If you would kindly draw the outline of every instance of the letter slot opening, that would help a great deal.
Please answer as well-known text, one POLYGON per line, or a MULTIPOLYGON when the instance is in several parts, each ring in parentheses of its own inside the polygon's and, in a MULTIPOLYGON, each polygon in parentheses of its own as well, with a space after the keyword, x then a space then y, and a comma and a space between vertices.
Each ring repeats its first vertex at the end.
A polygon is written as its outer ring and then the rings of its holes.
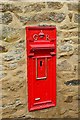
POLYGON ((40 65, 42 68, 42 61, 40 61, 40 65))
POLYGON ((47 58, 36 58, 36 79, 39 80, 45 80, 47 77, 47 58))

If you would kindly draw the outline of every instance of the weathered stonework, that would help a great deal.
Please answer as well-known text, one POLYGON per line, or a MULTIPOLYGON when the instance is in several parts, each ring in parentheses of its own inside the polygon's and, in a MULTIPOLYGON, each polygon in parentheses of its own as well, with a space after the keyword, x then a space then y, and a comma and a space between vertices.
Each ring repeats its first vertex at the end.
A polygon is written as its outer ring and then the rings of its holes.
POLYGON ((23 12, 21 8, 21 6, 16 6, 13 4, 0 4, 0 12, 7 12, 7 11, 20 13, 23 12))
POLYGON ((78 3, 68 3, 68 10, 73 11, 80 11, 80 6, 79 8, 80 4, 78 3))
POLYGON ((0 25, 1 23, 4 24, 8 24, 12 22, 12 17, 11 13, 3 13, 1 14, 2 20, 0 21, 0 25))
POLYGON ((7 52, 7 48, 6 50, 5 46, 0 46, 0 52, 7 52))
POLYGON ((16 117, 33 118, 78 118, 78 115, 80 111, 78 108, 78 103, 80 99, 78 95, 78 88, 80 84, 78 74, 78 63, 80 63, 80 61, 78 58, 78 53, 79 49, 78 46, 80 46, 78 39, 78 34, 79 36, 78 29, 78 22, 79 18, 78 11, 78 4, 75 2, 61 2, 63 1, 57 2, 39 2, 35 3, 27 2, 18 2, 14 2, 0 3, 0 13, 2 18, 0 22, 2 26, 2 33, 0 30, 0 59, 0 72, 0 83, 2 86, 2 98, 1 96, 2 104, 2 118, 12 118, 16 117), (52 107, 50 108, 37 111, 29 112, 28 109, 28 94, 27 87, 28 89, 27 81, 28 83, 27 72, 27 65, 26 44, 26 38, 25 27, 28 26, 32 26, 41 25, 56 25, 57 31, 57 66, 57 76, 56 74, 57 82, 57 103, 56 107, 52 107))
POLYGON ((63 71, 67 71, 71 70, 71 66, 69 62, 68 64, 68 61, 64 60, 65 61, 61 61, 58 65, 58 70, 63 71))
POLYGON ((70 30, 71 29, 78 28, 78 24, 65 24, 61 26, 60 25, 60 29, 70 30))
POLYGON ((25 10, 25 14, 27 12, 34 12, 32 11, 40 12, 44 7, 45 9, 45 3, 40 4, 42 3, 32 3, 34 4, 30 4, 24 7, 25 10))
POLYGON ((73 46, 69 43, 67 42, 63 44, 62 44, 59 49, 61 53, 62 52, 68 52, 72 50, 73 50, 73 46))
POLYGON ((63 13, 57 13, 51 12, 49 16, 50 20, 51 20, 58 23, 63 21, 65 19, 66 15, 63 13))
POLYGON ((59 23, 57 22, 62 22, 65 18, 66 17, 64 13, 58 13, 52 12, 48 13, 50 12, 46 13, 48 12, 45 13, 41 14, 43 13, 38 14, 38 13, 32 16, 27 16, 29 15, 25 16, 20 16, 17 14, 15 14, 20 21, 21 22, 24 24, 38 23, 41 22, 48 22, 49 21, 59 23))
POLYGON ((54 10, 57 9, 61 9, 63 6, 63 4, 59 2, 49 2, 47 3, 49 8, 53 8, 54 10))
POLYGON ((79 32, 77 31, 71 31, 69 32, 70 31, 66 32, 63 33, 64 37, 65 38, 71 37, 74 36, 76 36, 74 37, 78 36, 79 32))
POLYGON ((80 23, 80 14, 75 14, 74 17, 74 22, 76 23, 80 23))

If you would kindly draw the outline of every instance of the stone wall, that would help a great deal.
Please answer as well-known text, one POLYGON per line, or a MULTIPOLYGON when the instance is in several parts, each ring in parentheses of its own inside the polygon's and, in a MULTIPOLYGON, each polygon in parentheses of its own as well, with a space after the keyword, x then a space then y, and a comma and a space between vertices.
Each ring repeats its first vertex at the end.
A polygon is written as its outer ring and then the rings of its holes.
POLYGON ((77 118, 80 111, 78 108, 78 101, 80 100, 80 96, 78 94, 78 87, 80 83, 79 79, 78 78, 78 62, 80 62, 80 60, 78 60, 78 45, 79 47, 78 38, 78 21, 80 21, 80 15, 78 14, 78 10, 80 13, 79 3, 75 2, 35 2, 5 2, 0 3, 0 15, 3 19, 0 19, 0 27, 1 25, 2 29, 0 32, 0 57, 3 59, 0 59, 0 85, 2 85, 2 95, 0 98, 0 104, 1 102, 2 100, 2 106, 0 105, 0 111, 2 107, 2 118, 7 118, 22 117, 31 118, 77 118), (52 107, 50 108, 37 111, 29 112, 27 107, 28 107, 27 99, 28 95, 27 90, 27 65, 26 44, 26 40, 25 27, 28 26, 32 26, 34 25, 56 25, 57 29, 57 103, 56 107, 52 107))

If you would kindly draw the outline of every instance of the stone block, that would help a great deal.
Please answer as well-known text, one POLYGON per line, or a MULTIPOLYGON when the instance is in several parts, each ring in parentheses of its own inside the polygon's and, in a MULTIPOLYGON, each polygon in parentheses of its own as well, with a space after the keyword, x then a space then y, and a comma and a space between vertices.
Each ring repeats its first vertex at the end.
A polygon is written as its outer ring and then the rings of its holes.
POLYGON ((64 102, 71 103, 73 100, 73 96, 68 96, 65 100, 64 102))
POLYGON ((16 31, 16 29, 12 27, 7 26, 3 26, 2 28, 2 32, 0 32, 1 40, 3 40, 9 36, 12 32, 16 31))
POLYGON ((45 9, 45 3, 34 3, 29 5, 28 5, 24 7, 24 11, 25 13, 28 12, 34 12, 32 11, 38 12, 42 10, 44 7, 45 9))
POLYGON ((61 52, 68 52, 73 50, 73 46, 71 44, 67 43, 63 43, 63 44, 59 46, 60 53, 61 52))
POLYGON ((78 44, 79 42, 78 36, 76 37, 64 38, 64 40, 62 41, 68 42, 72 44, 78 44))
POLYGON ((57 13, 51 12, 49 15, 50 20, 55 21, 53 22, 59 23, 63 21, 65 19, 66 15, 63 13, 57 13))
POLYGON ((19 29, 17 29, 9 27, 4 27, 3 25, 2 32, 2 36, 1 34, 2 38, 0 39, 8 43, 15 42, 22 38, 22 31, 19 29))
POLYGON ((59 62, 57 66, 58 68, 58 70, 63 71, 67 71, 71 70, 71 64, 66 60, 62 60, 64 61, 59 62))
POLYGON ((7 12, 7 11, 20 13, 23 12, 21 8, 21 6, 17 6, 13 4, 8 4, 4 3, 6 4, 0 4, 0 12, 7 12))
POLYGON ((11 62, 8 66, 9 68, 9 70, 13 70, 17 68, 18 66, 18 64, 14 62, 12 64, 11 62))
POLYGON ((15 59, 14 54, 13 56, 11 52, 9 53, 4 56, 3 55, 3 60, 6 61, 11 61, 15 59))
POLYGON ((74 22, 76 23, 80 23, 80 14, 75 14, 74 17, 74 22))
POLYGON ((72 55, 69 59, 70 62, 74 64, 78 64, 78 55, 72 55))
POLYGON ((57 23, 61 23, 65 18, 67 16, 63 13, 58 13, 54 12, 46 13, 48 12, 44 13, 39 13, 32 16, 27 16, 23 17, 25 16, 16 15, 17 17, 20 21, 21 22, 24 24, 28 24, 33 23, 43 22, 47 21, 48 22, 49 21, 57 23))
POLYGON ((65 29, 63 30, 67 29, 66 30, 78 28, 78 25, 74 24, 70 23, 72 24, 65 24, 60 26, 60 29, 65 29))
POLYGON ((68 3, 68 10, 73 11, 80 11, 80 6, 79 8, 80 4, 76 3, 68 3))
POLYGON ((48 6, 48 8, 53 8, 54 10, 59 9, 61 9, 63 6, 63 4, 59 2, 47 2, 48 6))
POLYGON ((72 37, 76 36, 74 37, 78 37, 79 33, 77 30, 75 31, 70 31, 64 32, 63 30, 63 34, 64 38, 72 37))
POLYGON ((4 78, 7 74, 6 72, 0 72, 0 79, 4 78))
POLYGON ((11 23, 13 18, 11 14, 12 13, 0 13, 0 24, 7 24, 11 23))

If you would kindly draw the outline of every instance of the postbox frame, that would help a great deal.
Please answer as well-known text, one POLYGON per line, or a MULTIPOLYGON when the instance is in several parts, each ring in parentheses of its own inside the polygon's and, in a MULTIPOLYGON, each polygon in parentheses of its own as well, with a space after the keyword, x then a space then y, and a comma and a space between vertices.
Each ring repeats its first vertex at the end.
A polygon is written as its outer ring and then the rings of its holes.
MULTIPOLYGON (((40 101, 40 104, 45 104, 43 106, 38 104, 39 103, 34 103, 34 107, 32 104, 31 106, 32 99, 31 101, 31 96, 30 92, 31 94, 30 89, 31 85, 29 84, 31 84, 29 79, 30 75, 29 71, 30 67, 29 69, 30 66, 28 62, 27 63, 27 71, 28 85, 28 107, 29 111, 38 110, 45 108, 50 108, 48 107, 56 106, 56 57, 55 58, 55 70, 54 74, 55 72, 54 79, 55 81, 53 86, 55 87, 53 88, 54 94, 54 98, 55 100, 42 101, 44 102, 41 103, 40 101)), ((26 27, 26 51, 28 56, 27 57, 27 61, 29 61, 29 49, 35 50, 36 49, 44 49, 41 47, 43 46, 45 50, 50 48, 51 46, 53 50, 54 45, 53 47, 53 44, 52 47, 50 43, 50 45, 48 44, 44 45, 44 43, 40 45, 42 46, 37 46, 39 45, 37 43, 36 48, 34 45, 30 47, 32 48, 30 48, 29 43, 29 41, 34 41, 32 40, 28 40, 27 34, 29 33, 29 30, 37 30, 35 29, 40 30, 46 30, 44 29, 52 30, 50 29, 54 30, 55 34, 54 33, 55 37, 54 35, 54 40, 53 40, 55 44, 55 48, 54 52, 49 53, 53 56, 56 56, 56 28, 55 26, 46 26, 48 27, 44 26, 46 27, 38 26, 30 26, 26 27), (50 46, 49 48, 47 47, 50 46)), ((44 79, 44 81, 47 77, 47 73, 48 75, 47 71, 47 67, 46 66, 46 70, 45 77, 41 78, 44 79)), ((36 75, 36 80, 39 80, 42 79, 37 76, 37 72, 36 75)), ((32 52, 30 57, 32 57, 33 57, 34 60, 35 57, 32 56, 34 56, 34 52, 33 54, 32 52)), ((37 68, 37 63, 38 57, 36 57, 36 68, 37 68)), ((45 61, 47 60, 45 57, 45 61)), ((43 57, 44 59, 44 56, 42 56, 43 57)), ((49 55, 48 58, 50 57, 49 55)), ((38 39, 37 37, 36 39, 38 39)), ((47 65, 47 61, 46 64, 47 65)))

